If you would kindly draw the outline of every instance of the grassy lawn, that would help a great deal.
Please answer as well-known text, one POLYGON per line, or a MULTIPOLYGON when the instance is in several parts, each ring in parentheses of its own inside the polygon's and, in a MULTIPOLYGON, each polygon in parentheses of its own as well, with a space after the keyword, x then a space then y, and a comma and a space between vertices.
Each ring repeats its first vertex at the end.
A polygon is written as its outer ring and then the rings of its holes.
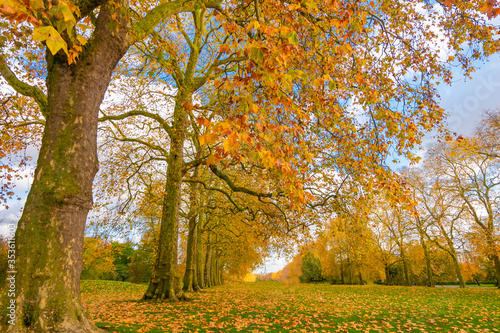
POLYGON ((139 301, 147 286, 111 281, 82 281, 82 299, 87 312, 97 325, 111 332, 393 332, 500 332, 500 290, 493 288, 489 289, 473 288, 462 290, 454 288, 444 288, 365 286, 335 286, 324 284, 289 286, 274 282, 242 283, 221 286, 190 295, 191 301, 178 303, 145 302, 139 301))

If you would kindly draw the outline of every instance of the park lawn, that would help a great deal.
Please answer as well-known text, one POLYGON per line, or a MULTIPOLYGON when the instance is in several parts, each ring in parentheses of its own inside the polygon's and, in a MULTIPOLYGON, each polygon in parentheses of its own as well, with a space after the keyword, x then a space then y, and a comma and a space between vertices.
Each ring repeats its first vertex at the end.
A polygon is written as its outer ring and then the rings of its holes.
POLYGON ((456 288, 390 287, 373 285, 361 286, 342 286, 322 284, 287 286, 277 282, 238 283, 225 285, 190 294, 191 301, 176 303, 139 301, 147 286, 113 281, 82 281, 82 301, 89 316, 99 326, 110 332, 336 332, 500 332, 500 290, 493 288, 472 288, 463 290, 456 288))

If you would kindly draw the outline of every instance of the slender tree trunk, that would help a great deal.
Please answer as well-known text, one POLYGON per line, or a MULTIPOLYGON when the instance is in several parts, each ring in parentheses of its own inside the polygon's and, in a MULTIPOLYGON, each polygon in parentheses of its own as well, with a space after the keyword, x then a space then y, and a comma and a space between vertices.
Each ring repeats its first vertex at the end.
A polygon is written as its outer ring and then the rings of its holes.
MULTIPOLYGON (((184 285, 183 289, 186 291, 199 291, 200 289, 198 282, 197 271, 197 257, 198 253, 197 249, 198 241, 198 226, 200 217, 200 208, 198 196, 199 194, 199 186, 194 183, 190 183, 190 209, 188 214, 189 218, 188 235, 186 262, 186 270, 184 278, 184 285)), ((195 166, 193 173, 192 178, 197 180, 199 167, 195 166)), ((197 151, 196 158, 200 157, 201 153, 197 151)))
POLYGON ((223 266, 222 262, 220 262, 219 269, 219 283, 220 285, 224 284, 223 273, 223 266))
POLYGON ((203 232, 202 225, 204 217, 203 210, 199 216, 199 220, 196 226, 197 230, 197 245, 196 252, 197 250, 196 263, 197 268, 196 271, 199 288, 205 288, 205 283, 204 276, 205 272, 203 262, 203 232))
MULTIPOLYGON (((187 247, 186 260, 186 269, 184 277, 184 282, 183 291, 199 291, 196 274, 196 259, 197 250, 196 252, 197 240, 197 229, 198 206, 196 197, 197 195, 197 188, 196 184, 191 184, 190 203, 190 209, 188 215, 189 220, 188 231, 187 247)), ((198 171, 198 167, 196 167, 193 174, 193 178, 197 179, 198 171)))
POLYGON ((347 257, 347 268, 349 271, 349 284, 353 284, 353 274, 350 261, 349 257, 347 257))
POLYGON ((364 283, 361 271, 359 269, 358 273, 359 283, 360 285, 364 285, 364 283))
POLYGON ((464 279, 456 253, 453 249, 451 252, 449 252, 452 259, 459 283, 460 288, 466 288, 466 284, 464 279))
POLYGON ((421 233, 419 228, 420 241, 424 254, 425 262, 426 260, 427 280, 427 284, 425 284, 429 287, 434 287, 435 285, 433 273, 432 268, 431 260, 427 244, 426 244, 424 236, 426 235, 422 232, 421 233))
POLYGON ((406 255, 404 251, 403 244, 400 244, 400 248, 401 258, 403 263, 404 281, 404 285, 406 286, 410 286, 409 272, 407 260, 406 255))
POLYGON ((90 51, 84 50, 75 64, 69 65, 66 58, 59 53, 53 56, 47 51, 47 112, 43 138, 32 185, 16 233, 16 275, 8 274, 11 279, 15 278, 15 296, 7 298, 8 293, 2 290, 3 304, 0 332, 100 332, 85 315, 80 300, 80 276, 82 268, 82 253, 85 224, 88 212, 92 206, 92 182, 98 169, 97 148, 97 125, 99 108, 116 65, 128 48, 124 32, 111 33, 108 28, 110 12, 103 6, 97 20, 94 38, 89 44, 90 51), (15 298, 15 310, 6 309, 11 300, 15 298))
POLYGON ((174 112, 174 119, 173 132, 168 160, 167 175, 164 198, 157 255, 149 286, 143 298, 144 300, 153 299, 166 299, 172 301, 177 301, 183 296, 177 294, 180 278, 177 266, 178 226, 179 206, 181 197, 182 168, 184 163, 183 154, 184 143, 186 135, 187 121, 187 113, 183 106, 187 103, 190 104, 192 100, 192 94, 186 90, 179 89, 174 112))
POLYGON ((386 284, 388 287, 391 283, 390 273, 389 268, 389 266, 386 262, 385 267, 386 283, 386 284))
POLYGON ((211 272, 210 276, 211 282, 211 286, 217 286, 216 279, 216 271, 217 255, 217 251, 215 250, 213 250, 213 257, 211 261, 211 272))
POLYGON ((344 273, 344 268, 342 256, 340 258, 340 262, 341 278, 341 284, 343 285, 345 284, 344 273))
POLYGON ((204 278, 205 280, 205 286, 208 287, 212 287, 211 280, 211 271, 212 253, 211 236, 211 232, 208 232, 207 237, 206 257, 205 264, 205 270, 204 268, 205 274, 204 278))
POLYGON ((217 285, 221 285, 222 284, 221 279, 221 265, 220 254, 217 258, 216 263, 216 270, 217 272, 216 277, 217 281, 217 285))

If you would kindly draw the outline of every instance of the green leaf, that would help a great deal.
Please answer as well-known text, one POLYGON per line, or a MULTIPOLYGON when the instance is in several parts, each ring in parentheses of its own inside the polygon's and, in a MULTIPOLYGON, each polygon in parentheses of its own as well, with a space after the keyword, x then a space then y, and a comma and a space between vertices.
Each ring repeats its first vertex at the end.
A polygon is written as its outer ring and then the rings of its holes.
POLYGON ((259 47, 252 47, 251 50, 250 58, 256 62, 256 63, 261 64, 263 61, 264 55, 262 51, 259 47))
POLYGON ((293 45, 297 46, 298 44, 298 38, 296 34, 293 31, 289 33, 284 37, 287 37, 288 41, 293 45))

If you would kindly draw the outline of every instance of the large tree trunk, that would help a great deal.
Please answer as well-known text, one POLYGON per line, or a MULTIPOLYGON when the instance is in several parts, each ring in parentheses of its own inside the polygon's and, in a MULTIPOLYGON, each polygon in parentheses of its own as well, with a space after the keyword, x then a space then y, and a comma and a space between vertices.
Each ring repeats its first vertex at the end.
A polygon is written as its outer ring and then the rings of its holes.
POLYGON ((497 254, 491 256, 494 263, 496 273, 497 283, 497 287, 500 288, 500 258, 497 254))
POLYGON ((495 269, 497 282, 497 287, 500 288, 500 257, 499 257, 496 245, 493 234, 493 223, 492 223, 488 225, 492 227, 487 230, 485 230, 489 253, 489 258, 493 261, 495 269))
POLYGON ((113 34, 106 28, 111 17, 104 7, 98 18, 94 39, 91 43, 91 50, 83 52, 77 62, 70 66, 61 51, 54 56, 47 52, 48 73, 47 78, 47 112, 45 128, 32 186, 17 228, 16 239, 15 316, 2 316, 3 332, 100 332, 85 315, 80 300, 80 276, 82 268, 82 254, 84 231, 87 214, 92 205, 92 182, 98 169, 97 148, 97 125, 99 108, 111 78, 112 71, 127 49, 125 34, 120 32, 113 34), (15 325, 6 326, 6 321, 12 319, 15 325))
POLYGON ((184 142, 186 137, 187 119, 187 113, 183 105, 191 104, 192 96, 187 90, 179 90, 174 111, 174 122, 169 155, 161 222, 157 256, 155 262, 149 286, 143 298, 144 300, 155 299, 166 299, 172 301, 178 301, 183 295, 178 293, 180 277, 177 267, 178 227, 179 208, 181 197, 182 169, 184 163, 183 154, 184 142))

